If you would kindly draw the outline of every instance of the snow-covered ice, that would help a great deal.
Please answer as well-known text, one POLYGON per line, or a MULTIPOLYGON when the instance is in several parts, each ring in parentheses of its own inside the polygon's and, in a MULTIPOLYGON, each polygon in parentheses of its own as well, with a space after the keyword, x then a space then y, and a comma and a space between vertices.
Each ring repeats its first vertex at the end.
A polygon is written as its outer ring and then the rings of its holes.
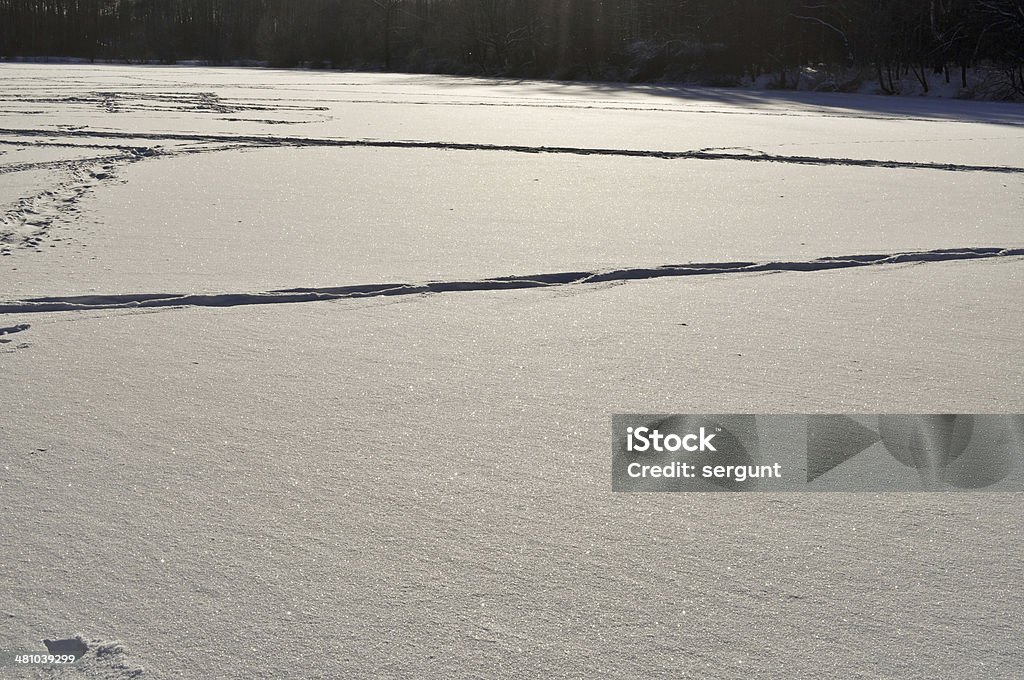
POLYGON ((1024 412, 1024 162, 1024 108, 1012 105, 860 96, 242 69, 2 65, 0 101, 0 356, 0 648, 39 648, 42 639, 80 636, 114 652, 62 672, 151 677, 795 677, 1011 678, 1023 665, 1019 494, 611 494, 609 414, 620 412, 1024 412), (410 294, 303 303, 222 305, 227 300, 274 303, 271 290, 408 284, 410 294), (669 265, 740 263, 793 265, 641 280, 614 272, 669 265), (579 272, 601 282, 498 289, 488 279, 579 272), (862 267, 797 272, 820 257, 879 255, 862 267), (40 297, 81 305, 81 311, 33 313, 40 297), (416 284, 466 282, 465 290, 423 294, 416 284), (175 295, 193 295, 185 306, 131 307, 175 295))

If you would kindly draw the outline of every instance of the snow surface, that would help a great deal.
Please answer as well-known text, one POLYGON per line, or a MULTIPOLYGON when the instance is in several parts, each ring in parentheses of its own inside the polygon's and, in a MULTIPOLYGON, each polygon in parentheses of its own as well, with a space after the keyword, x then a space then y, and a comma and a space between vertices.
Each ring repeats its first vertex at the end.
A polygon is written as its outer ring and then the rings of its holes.
POLYGON ((1024 267, 1023 248, 1024 107, 875 97, 236 69, 0 65, 0 94, 0 310, 0 428, 0 649, 41 649, 43 637, 93 640, 84 665, 39 675, 175 678, 823 677, 1012 678, 1023 664, 1019 493, 881 494, 611 494, 611 412, 893 412, 992 413, 1024 411, 1024 267), (693 263, 813 263, 817 257, 920 252, 917 262, 810 271, 715 274, 488 291, 487 278, 693 263), (203 306, 235 293, 424 281, 477 283, 470 290, 323 302, 203 306), (188 306, 30 313, 29 298, 207 293, 188 306), (718 147, 740 158, 628 156, 623 151, 702 151, 718 147), (337 146, 353 140, 430 142, 420 147, 337 146), (927 262, 941 248, 983 258, 927 262))

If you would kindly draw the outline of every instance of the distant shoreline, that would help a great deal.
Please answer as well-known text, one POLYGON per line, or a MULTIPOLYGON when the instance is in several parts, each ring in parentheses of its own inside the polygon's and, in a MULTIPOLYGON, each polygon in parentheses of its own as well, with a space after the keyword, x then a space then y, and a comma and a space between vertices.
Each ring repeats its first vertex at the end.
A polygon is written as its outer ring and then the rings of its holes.
POLYGON ((567 83, 613 83, 617 85, 695 87, 718 88, 732 90, 824 93, 918 97, 1014 103, 1024 103, 1024 96, 1013 93, 1003 71, 997 65, 967 69, 968 88, 963 88, 957 82, 960 76, 951 77, 948 83, 943 72, 926 74, 929 90, 924 92, 917 76, 907 74, 894 82, 896 91, 884 92, 876 80, 865 77, 863 70, 836 71, 822 66, 785 70, 791 85, 780 86, 780 73, 762 74, 758 78, 713 76, 702 79, 673 80, 669 79, 637 80, 598 78, 546 78, 484 73, 450 73, 441 71, 387 70, 380 68, 337 67, 307 63, 294 66, 278 66, 264 60, 233 60, 218 62, 199 59, 179 60, 170 63, 159 60, 94 59, 58 56, 0 56, 0 63, 69 65, 190 67, 350 73, 384 73, 398 75, 442 76, 446 77, 567 83))

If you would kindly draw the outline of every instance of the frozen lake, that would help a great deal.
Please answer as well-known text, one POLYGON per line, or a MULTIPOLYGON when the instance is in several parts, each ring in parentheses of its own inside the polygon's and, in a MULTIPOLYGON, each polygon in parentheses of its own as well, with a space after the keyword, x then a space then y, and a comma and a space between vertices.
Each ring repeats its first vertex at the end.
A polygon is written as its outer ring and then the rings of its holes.
POLYGON ((1012 678, 1022 665, 1022 535, 1018 494, 613 494, 610 490, 610 413, 644 413, 1019 413, 1024 411, 1024 106, 964 101, 347 73, 197 68, 2 64, 0 73, 0 325, 0 513, 0 649, 36 649, 41 639, 78 635, 125 645, 91 670, 119 679, 144 666, 146 677, 551 677, 822 677, 856 668, 862 678, 1012 678), (693 277, 694 264, 718 272, 693 277))

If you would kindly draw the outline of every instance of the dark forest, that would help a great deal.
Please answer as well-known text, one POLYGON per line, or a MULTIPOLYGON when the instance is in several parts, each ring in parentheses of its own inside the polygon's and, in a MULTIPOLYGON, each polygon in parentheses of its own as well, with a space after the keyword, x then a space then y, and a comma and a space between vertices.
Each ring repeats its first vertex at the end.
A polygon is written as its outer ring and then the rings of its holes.
POLYGON ((726 85, 768 73, 778 74, 777 86, 786 87, 787 73, 810 64, 842 69, 876 79, 884 92, 901 76, 913 74, 927 87, 926 73, 944 73, 947 78, 966 80, 967 69, 980 65, 1001 70, 1019 95, 1024 89, 1024 0, 841 0, 814 2, 803 0, 0 0, 0 57, 73 57, 85 59, 172 63, 189 59, 211 64, 256 63, 282 67, 343 68, 567 79, 597 79, 637 81, 674 80, 726 85))

